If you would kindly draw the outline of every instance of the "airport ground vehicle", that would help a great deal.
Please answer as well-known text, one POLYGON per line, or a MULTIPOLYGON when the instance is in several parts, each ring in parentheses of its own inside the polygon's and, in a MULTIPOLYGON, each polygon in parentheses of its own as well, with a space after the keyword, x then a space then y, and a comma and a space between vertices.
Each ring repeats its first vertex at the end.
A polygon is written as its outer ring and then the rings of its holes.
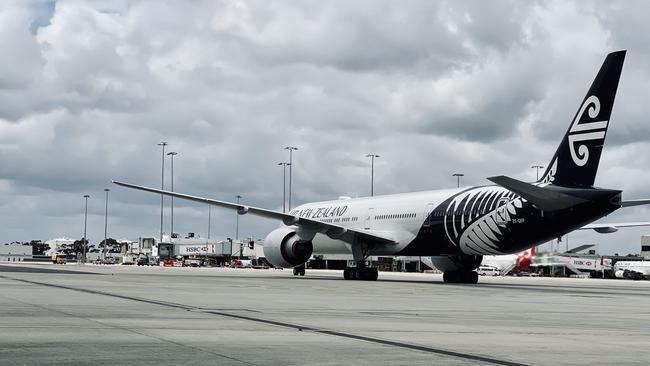
POLYGON ((191 258, 184 259, 184 266, 197 267, 203 266, 202 265, 203 259, 197 258, 193 257, 195 258, 189 257, 191 258))
POLYGON ((67 256, 65 253, 59 252, 54 252, 51 257, 53 264, 66 264, 67 262, 67 256))
POLYGON ((482 265, 478 267, 477 271, 478 275, 485 276, 496 276, 500 275, 500 271, 498 267, 482 265))
POLYGON ((240 259, 236 258, 232 260, 232 267, 237 268, 253 268, 253 264, 252 260, 246 259, 240 259))
POLYGON ((132 254, 127 253, 123 255, 121 259, 121 264, 124 265, 132 265, 136 263, 136 259, 134 255, 132 254))
POLYGON ((308 203, 291 209, 288 213, 114 181, 117 185, 236 210, 239 215, 249 214, 278 220, 285 224, 266 235, 263 248, 266 260, 276 267, 295 268, 302 272, 301 266, 314 254, 352 254, 357 266, 344 269, 344 278, 355 280, 377 280, 377 268, 369 268, 364 264, 369 256, 426 256, 443 274, 444 281, 451 283, 478 283, 477 270, 484 256, 516 253, 560 237, 578 229, 593 229, 600 233, 612 233, 623 227, 650 226, 650 222, 632 223, 592 223, 623 207, 650 204, 650 199, 623 201, 621 190, 597 188, 594 184, 626 52, 618 51, 607 56, 541 178, 537 182, 529 183, 505 176, 488 177, 496 185, 469 187, 308 203))

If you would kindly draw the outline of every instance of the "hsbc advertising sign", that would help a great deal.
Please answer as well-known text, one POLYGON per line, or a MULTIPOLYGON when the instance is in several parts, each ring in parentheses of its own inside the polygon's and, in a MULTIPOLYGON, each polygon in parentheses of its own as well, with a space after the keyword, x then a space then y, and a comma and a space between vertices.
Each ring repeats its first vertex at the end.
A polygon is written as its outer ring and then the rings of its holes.
POLYGON ((576 268, 580 270, 601 270, 605 268, 611 268, 612 264, 612 260, 609 258, 604 258, 602 257, 596 258, 567 257, 567 263, 572 265, 576 268))
POLYGON ((230 243, 219 243, 217 244, 175 244, 174 249, 175 255, 185 256, 200 255, 216 255, 218 256, 226 254, 231 254, 230 243))

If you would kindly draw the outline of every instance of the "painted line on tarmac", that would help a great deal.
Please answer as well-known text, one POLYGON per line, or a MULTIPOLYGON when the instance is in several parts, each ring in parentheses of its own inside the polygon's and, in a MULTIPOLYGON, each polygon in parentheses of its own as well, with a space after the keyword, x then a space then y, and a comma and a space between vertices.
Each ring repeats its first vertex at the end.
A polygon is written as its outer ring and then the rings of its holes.
POLYGON ((30 284, 39 285, 74 291, 91 294, 108 296, 111 297, 157 305, 188 310, 197 309, 194 307, 181 304, 149 299, 122 295, 95 290, 73 287, 57 284, 47 283, 23 279, 21 279, 0 275, 0 278, 3 278, 13 280, 30 284))
POLYGON ((237 319, 244 320, 303 331, 307 331, 327 335, 363 341, 378 344, 420 351, 435 354, 491 364, 509 366, 526 366, 525 364, 465 353, 430 347, 388 340, 323 329, 284 322, 212 310, 205 310, 200 308, 182 304, 116 294, 102 291, 41 282, 16 278, 0 275, 0 278, 3 278, 31 284, 70 290, 85 293, 105 296, 127 300, 140 302, 190 311, 197 311, 210 314, 237 319))
POLYGON ((300 331, 308 331, 316 333, 364 341, 379 344, 415 350, 460 358, 468 360, 477 361, 492 364, 510 366, 527 366, 524 364, 476 355, 423 346, 371 337, 363 336, 323 329, 316 328, 289 323, 241 315, 212 311, 202 311, 205 313, 209 313, 221 316, 256 322, 288 328, 296 329, 300 331))

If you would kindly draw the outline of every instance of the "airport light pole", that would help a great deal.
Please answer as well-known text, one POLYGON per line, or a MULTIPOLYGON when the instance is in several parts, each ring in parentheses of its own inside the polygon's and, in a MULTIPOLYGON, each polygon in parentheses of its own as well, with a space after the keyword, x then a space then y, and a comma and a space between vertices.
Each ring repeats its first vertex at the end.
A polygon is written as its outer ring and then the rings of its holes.
POLYGON ((530 167, 533 169, 536 169, 536 174, 537 178, 535 179, 539 180, 539 169, 543 169, 544 167, 545 166, 538 165, 534 165, 530 167))
POLYGON ((283 213, 286 213, 286 167, 291 165, 290 163, 282 162, 281 162, 276 165, 282 165, 283 167, 283 213))
POLYGON ((205 262, 206 268, 208 265, 208 248, 210 240, 211 228, 211 205, 208 205, 209 209, 208 216, 208 225, 207 238, 206 247, 205 258, 205 262))
MULTIPOLYGON (((236 231, 235 240, 238 240, 238 233, 239 215, 239 210, 238 208, 236 215, 236 231)), ((241 195, 237 195, 236 197, 237 201, 237 204, 239 204, 242 197, 241 195)))
POLYGON ((379 158, 380 156, 381 155, 373 154, 367 154, 366 157, 370 157, 371 159, 371 197, 374 196, 374 162, 375 158, 379 158))
MULTIPOLYGON (((169 144, 168 143, 164 141, 161 142, 157 144, 157 145, 162 147, 162 151, 161 172, 161 190, 164 190, 164 174, 165 152, 165 146, 169 144)), ((161 193, 161 199, 160 222, 160 242, 158 243, 162 243, 163 239, 163 211, 164 197, 161 193)))
POLYGON ((286 149, 284 150, 289 150, 290 159, 289 160, 289 189, 288 208, 290 212, 292 206, 292 204, 291 206, 292 193, 292 165, 293 167, 292 160, 292 154, 294 150, 298 150, 298 147, 288 146, 284 148, 286 149))
POLYGON ((108 203, 109 193, 110 189, 106 188, 104 189, 105 193, 105 218, 104 243, 104 247, 102 253, 102 260, 106 260, 107 237, 107 223, 108 203))
POLYGON ((87 218, 88 198, 91 197, 87 194, 83 196, 85 200, 85 204, 84 225, 84 233, 82 241, 82 262, 85 263, 86 259, 86 246, 87 238, 86 240, 87 234, 87 218))
POLYGON ((457 188, 459 188, 460 182, 460 177, 462 177, 465 175, 461 173, 455 173, 453 174, 452 175, 452 176, 457 177, 457 188))
MULTIPOLYGON (((174 189, 174 156, 178 155, 178 153, 176 152, 170 152, 166 154, 170 156, 171 164, 171 190, 173 193, 174 189)), ((172 195, 171 200, 171 225, 170 238, 170 242, 173 242, 174 228, 174 198, 172 195)))

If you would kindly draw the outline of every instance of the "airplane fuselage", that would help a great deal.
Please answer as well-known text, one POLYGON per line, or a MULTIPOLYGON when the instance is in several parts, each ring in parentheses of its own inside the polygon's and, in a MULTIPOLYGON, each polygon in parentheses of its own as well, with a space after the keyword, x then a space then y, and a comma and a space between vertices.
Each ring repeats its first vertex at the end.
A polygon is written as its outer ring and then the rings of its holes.
MULTIPOLYGON (((559 210, 545 211, 505 188, 498 186, 485 186, 457 189, 439 190, 380 196, 310 203, 299 206, 289 212, 293 215, 392 237, 396 244, 374 245, 370 255, 434 256, 463 254, 474 255, 495 255, 515 253, 558 237, 609 214, 620 207, 620 191, 600 189, 569 189, 546 184, 547 188, 590 199, 585 203, 559 210)), ((313 240, 314 254, 351 254, 351 244, 318 233, 313 240)))

